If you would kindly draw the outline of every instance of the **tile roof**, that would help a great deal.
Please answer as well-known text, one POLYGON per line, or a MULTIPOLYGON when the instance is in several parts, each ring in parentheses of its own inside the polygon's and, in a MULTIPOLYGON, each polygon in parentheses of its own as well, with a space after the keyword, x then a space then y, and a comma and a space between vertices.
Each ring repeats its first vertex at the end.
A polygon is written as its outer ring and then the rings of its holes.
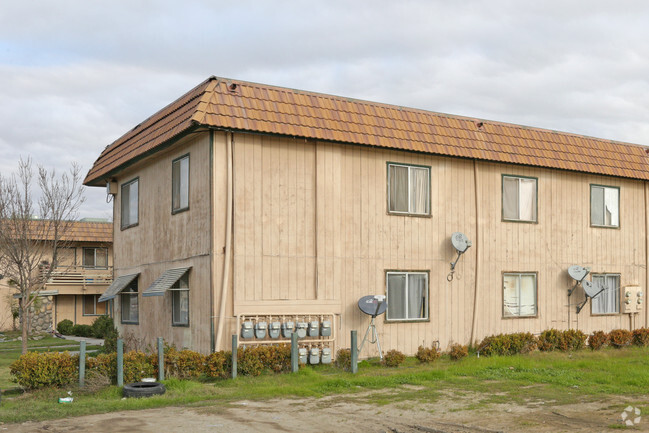
MULTIPOLYGON (((70 226, 64 229, 66 233, 60 240, 70 242, 85 242, 100 243, 104 244, 113 242, 113 224, 109 222, 95 222, 69 221, 70 226)), ((34 220, 30 222, 30 230, 32 239, 40 238, 40 240, 52 240, 53 236, 49 227, 44 224, 45 220, 34 220)))
POLYGON ((211 77, 174 102, 158 112, 105 148, 83 182, 88 185, 102 185, 113 175, 131 163, 158 150, 184 134, 201 127, 208 127, 291 136, 492 161, 519 164, 649 180, 649 158, 643 146, 518 125, 476 119, 310 92, 240 81, 211 77))

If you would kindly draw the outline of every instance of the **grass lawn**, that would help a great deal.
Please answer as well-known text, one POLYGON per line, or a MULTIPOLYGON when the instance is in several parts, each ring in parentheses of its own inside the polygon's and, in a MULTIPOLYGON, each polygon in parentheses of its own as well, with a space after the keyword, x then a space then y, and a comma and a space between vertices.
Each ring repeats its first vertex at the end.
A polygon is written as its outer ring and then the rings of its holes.
MULTIPOLYGON (((22 341, 12 341, 0 343, 0 389, 9 389, 14 388, 18 385, 11 381, 11 377, 9 373, 9 365, 21 355, 22 345, 22 341)), ((40 340, 28 340, 28 350, 41 352, 52 351, 79 351, 79 342, 57 338, 48 335, 40 340)), ((4 335, 11 338, 19 336, 20 332, 5 332, 4 335)), ((87 346, 87 350, 96 350, 100 346, 87 346)))
POLYGON ((507 357, 467 357, 457 363, 445 358, 424 366, 411 357, 399 368, 386 368, 373 361, 361 362, 358 375, 340 371, 332 366, 303 367, 298 374, 267 375, 209 382, 169 380, 165 381, 168 390, 165 395, 142 399, 122 399, 121 390, 114 385, 96 392, 77 389, 73 386, 58 390, 50 389, 5 396, 0 407, 0 419, 6 422, 49 419, 125 410, 133 410, 176 405, 219 405, 241 400, 316 397, 337 394, 352 397, 362 391, 381 390, 381 393, 365 393, 355 398, 378 405, 398 401, 431 402, 454 394, 475 393, 475 409, 492 403, 525 402, 546 402, 554 404, 565 404, 605 399, 618 401, 615 397, 624 395, 626 403, 619 399, 621 408, 630 402, 648 413, 647 396, 649 392, 649 348, 631 347, 619 350, 608 348, 594 353, 587 349, 571 353, 536 353, 507 357), (57 398, 66 396, 69 389, 75 399, 72 404, 57 404, 57 398))

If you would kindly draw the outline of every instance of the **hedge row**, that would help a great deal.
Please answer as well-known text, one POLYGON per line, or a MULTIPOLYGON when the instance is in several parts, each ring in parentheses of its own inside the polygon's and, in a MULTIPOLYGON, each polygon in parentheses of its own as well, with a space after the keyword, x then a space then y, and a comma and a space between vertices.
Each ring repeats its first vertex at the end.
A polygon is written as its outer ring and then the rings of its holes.
POLYGON ((82 337, 91 337, 103 339, 117 336, 117 332, 112 318, 108 316, 99 316, 93 321, 92 325, 86 325, 80 324, 74 325, 72 321, 68 319, 64 319, 57 324, 57 331, 64 335, 72 335, 82 337))
POLYGON ((649 328, 640 328, 633 331, 631 331, 620 329, 613 330, 608 334, 601 331, 598 331, 589 336, 588 341, 589 347, 593 350, 598 350, 607 345, 616 348, 620 348, 632 345, 643 347, 649 346, 649 328))
MULTIPOLYGON (((61 353, 47 352, 43 353, 29 352, 10 364, 10 372, 15 382, 28 389, 34 389, 49 386, 61 386, 76 382, 78 378, 79 357, 68 352, 61 353)), ((178 350, 172 347, 166 347, 164 355, 164 363, 165 377, 186 378, 206 377, 212 379, 231 377, 231 352, 223 351, 205 355, 189 350, 178 350)), ((238 361, 238 375, 258 376, 264 372, 278 373, 290 371, 290 346, 282 344, 275 346, 260 346, 243 349, 239 348, 237 353, 238 361)), ((158 354, 147 354, 137 351, 124 352, 124 383, 136 382, 146 377, 158 377, 158 354)), ((116 383, 117 374, 115 353, 87 357, 86 368, 87 375, 98 375, 107 378, 110 383, 116 383)))

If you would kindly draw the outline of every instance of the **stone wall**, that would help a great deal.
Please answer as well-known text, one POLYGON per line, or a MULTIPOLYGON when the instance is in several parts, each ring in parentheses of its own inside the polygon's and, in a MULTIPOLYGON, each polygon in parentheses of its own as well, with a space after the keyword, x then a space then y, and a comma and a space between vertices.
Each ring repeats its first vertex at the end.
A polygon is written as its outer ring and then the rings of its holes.
POLYGON ((38 298, 30 308, 30 334, 33 334, 51 331, 53 327, 53 315, 54 301, 52 296, 39 296, 38 298))

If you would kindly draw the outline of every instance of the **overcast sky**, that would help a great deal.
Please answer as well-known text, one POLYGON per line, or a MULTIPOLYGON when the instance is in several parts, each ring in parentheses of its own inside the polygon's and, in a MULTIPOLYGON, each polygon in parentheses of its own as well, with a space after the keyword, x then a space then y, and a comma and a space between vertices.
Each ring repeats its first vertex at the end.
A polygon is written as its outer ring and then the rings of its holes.
MULTIPOLYGON (((212 75, 352 97, 442 112, 534 126, 629 142, 649 145, 649 2, 639 1, 440 1, 291 1, 141 0, 115 1, 3 1, 0 7, 0 174, 13 173, 19 158, 29 156, 50 169, 65 170, 74 160, 83 166, 84 176, 103 148, 149 116, 212 75)), ((104 188, 88 188, 81 217, 112 217, 112 205, 106 204, 104 188)))

